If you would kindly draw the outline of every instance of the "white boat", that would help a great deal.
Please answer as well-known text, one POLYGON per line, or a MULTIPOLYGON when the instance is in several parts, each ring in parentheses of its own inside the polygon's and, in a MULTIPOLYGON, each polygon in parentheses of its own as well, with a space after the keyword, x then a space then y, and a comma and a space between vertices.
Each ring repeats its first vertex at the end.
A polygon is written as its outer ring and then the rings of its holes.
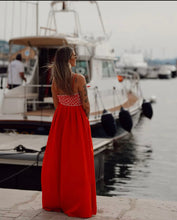
POLYGON ((157 79, 158 78, 159 68, 161 68, 157 65, 151 66, 149 65, 147 69, 147 73, 146 78, 149 79, 157 79))
POLYGON ((167 64, 165 65, 167 69, 168 68, 171 72, 171 77, 174 78, 177 76, 176 72, 177 70, 176 71, 176 66, 171 64, 167 64))
POLYGON ((3 82, 4 88, 1 102, 0 117, 0 131, 4 132, 8 130, 14 130, 20 133, 43 134, 48 135, 54 111, 51 93, 51 83, 49 79, 50 72, 47 70, 46 66, 53 58, 58 47, 65 45, 70 45, 75 49, 78 56, 76 67, 73 71, 84 75, 87 81, 88 93, 91 109, 90 118, 89 120, 93 137, 121 137, 132 129, 126 127, 128 123, 132 128, 137 124, 142 110, 143 97, 139 83, 139 78, 136 73, 131 75, 119 73, 122 80, 119 81, 115 70, 115 66, 114 62, 116 58, 112 49, 109 45, 109 41, 104 28, 97 1, 90 2, 95 3, 103 29, 103 33, 102 37, 84 36, 80 33, 80 27, 77 12, 68 7, 68 2, 60 1, 55 1, 51 3, 51 9, 48 20, 48 26, 44 28, 45 34, 38 36, 21 37, 10 39, 9 44, 12 51, 14 45, 25 46, 27 51, 24 50, 24 56, 29 56, 31 50, 35 51, 35 55, 26 62, 26 73, 27 83, 10 90, 6 88, 6 81, 3 82), (54 21, 55 26, 57 22, 55 15, 63 12, 73 14, 73 20, 75 20, 75 31, 72 35, 65 34, 60 31, 57 33, 57 27, 54 28, 49 25, 54 21), (130 118, 120 120, 122 108, 130 114, 130 118), (63 7, 59 10, 55 10, 58 5, 63 7))
POLYGON ((159 67, 158 76, 160 79, 171 79, 172 77, 172 72, 173 68, 169 65, 162 65, 159 67))
POLYGON ((132 53, 124 52, 121 56, 119 60, 116 63, 117 68, 123 70, 129 70, 136 71, 139 75, 141 78, 145 78, 147 74, 147 69, 148 67, 147 62, 144 61, 144 59, 143 54, 138 52, 139 53, 132 53))

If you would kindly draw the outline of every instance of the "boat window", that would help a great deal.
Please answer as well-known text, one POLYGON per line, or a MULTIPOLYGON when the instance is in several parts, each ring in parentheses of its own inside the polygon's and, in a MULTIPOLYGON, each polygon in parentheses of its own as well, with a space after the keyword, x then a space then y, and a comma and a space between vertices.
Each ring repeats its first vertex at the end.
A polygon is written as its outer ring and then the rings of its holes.
POLYGON ((115 74, 114 63, 111 61, 103 61, 102 63, 102 67, 103 77, 111 77, 115 76, 115 74))
POLYGON ((32 75, 32 72, 36 62, 36 59, 30 59, 25 65, 25 75, 32 75))
POLYGON ((84 75, 87 83, 90 81, 89 76, 88 61, 77 60, 76 65, 75 67, 72 67, 73 72, 78 73, 84 75))

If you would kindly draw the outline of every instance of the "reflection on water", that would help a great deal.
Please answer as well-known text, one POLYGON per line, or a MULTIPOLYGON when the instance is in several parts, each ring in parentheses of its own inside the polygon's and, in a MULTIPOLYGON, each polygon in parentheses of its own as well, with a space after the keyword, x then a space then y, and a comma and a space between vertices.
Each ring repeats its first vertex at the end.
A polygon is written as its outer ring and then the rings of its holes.
POLYGON ((153 104, 153 118, 150 120, 146 118, 142 117, 139 123, 129 136, 115 143, 112 151, 107 151, 105 154, 105 178, 100 188, 99 195, 112 196, 124 196, 140 198, 149 198, 165 200, 177 201, 177 176, 176 172, 177 164, 177 91, 177 78, 173 79, 167 80, 141 80, 141 87, 145 98, 150 98, 152 95, 157 97, 157 103, 153 104))
POLYGON ((130 135, 120 141, 115 141, 113 150, 105 153, 105 168, 104 166, 105 171, 104 186, 103 184, 102 189, 99 194, 106 196, 127 195, 127 192, 131 192, 133 190, 132 187, 137 178, 141 179, 142 178, 148 175, 149 171, 148 169, 149 165, 148 165, 151 158, 152 151, 151 146, 137 144, 134 135, 130 135))

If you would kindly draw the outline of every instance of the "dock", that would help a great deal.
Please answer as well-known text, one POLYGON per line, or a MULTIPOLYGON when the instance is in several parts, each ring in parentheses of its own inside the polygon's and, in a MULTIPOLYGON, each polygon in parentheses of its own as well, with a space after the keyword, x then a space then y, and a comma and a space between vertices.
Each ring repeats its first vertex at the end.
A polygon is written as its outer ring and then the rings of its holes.
MULTIPOLYGON (((41 190, 40 178, 43 158, 44 154, 44 150, 41 151, 41 149, 46 147, 48 136, 46 135, 32 135, 28 134, 6 133, 0 133, 0 138, 1 142, 0 147, 0 171, 1 175, 0 180, 0 187, 5 188, 19 189, 34 190, 41 190), (20 151, 15 150, 16 147, 20 147, 20 151)), ((104 138, 92 138, 93 143, 94 155, 95 177, 97 183, 104 178, 104 151, 113 147, 113 139, 109 138, 108 139, 104 138)))
MULTIPOLYGON (((123 197, 109 197, 97 196, 97 214, 89 219, 98 220, 169 220, 177 220, 177 202, 169 201, 164 201, 148 199, 143 199, 123 197)), ((63 213, 57 212, 48 212, 42 209, 41 199, 42 193, 38 191, 13 190, 11 189, 0 189, 0 198, 1 196, 0 205, 0 219, 5 220, 79 220, 82 218, 69 217, 63 213)))
MULTIPOLYGON (((32 165, 37 159, 38 161, 38 166, 42 166, 42 162, 44 154, 44 152, 41 152, 38 156, 38 154, 41 150, 42 147, 46 146, 48 137, 47 135, 33 135, 27 134, 7 133, 0 133, 1 144, 0 145, 0 163, 6 164, 23 165, 32 165), (18 152, 12 149, 20 145, 23 146, 28 149, 32 150, 36 150, 37 152, 30 153, 18 152)), ((109 138, 92 138, 93 143, 94 155, 95 156, 100 153, 107 149, 112 145, 113 139, 109 138)))

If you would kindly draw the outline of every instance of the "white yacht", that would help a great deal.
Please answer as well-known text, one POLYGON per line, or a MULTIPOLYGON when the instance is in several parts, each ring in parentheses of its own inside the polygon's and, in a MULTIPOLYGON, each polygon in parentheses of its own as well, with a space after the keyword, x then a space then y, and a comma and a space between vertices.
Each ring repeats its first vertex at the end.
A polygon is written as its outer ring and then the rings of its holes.
POLYGON ((165 65, 161 65, 159 68, 158 76, 160 79, 164 79, 162 78, 166 79, 175 78, 176 76, 176 66, 168 64, 163 64, 165 65))
MULTIPOLYGON (((9 90, 6 86, 7 81, 3 80, 3 93, 1 102, 0 117, 0 131, 3 132, 10 130, 14 130, 20 133, 39 134, 48 135, 54 111, 51 93, 50 71, 46 67, 52 60, 57 49, 64 45, 69 45, 73 47, 77 54, 78 58, 76 66, 73 71, 84 75, 87 81, 88 93, 91 107, 90 124, 93 137, 121 137, 133 128, 138 122, 142 109, 143 98, 139 82, 139 76, 135 73, 131 75, 119 72, 119 77, 115 70, 115 63, 116 57, 113 50, 109 45, 109 39, 106 35, 97 1, 85 2, 85 4, 94 4, 97 9, 103 30, 103 35, 96 38, 93 36, 85 36, 79 31, 81 30, 78 13, 69 6, 68 1, 53 1, 51 4, 51 9, 49 13, 48 23, 47 27, 43 28, 45 33, 43 35, 14 38, 9 40, 9 45, 12 52, 14 45, 24 46, 22 55, 25 60, 27 82, 20 86, 9 90), (56 14, 65 12, 72 14, 75 22, 75 28, 74 33, 70 35, 63 33, 61 29, 57 28, 57 24, 56 14), (121 118, 123 111, 129 114, 130 117, 121 118), (61 10, 56 10, 58 6, 61 10), (55 24, 52 28, 50 24, 55 24)), ((91 13, 87 15, 92 17, 91 13)))
POLYGON ((160 65, 158 73, 158 77, 161 79, 171 79, 172 77, 172 71, 174 71, 173 66, 169 65, 160 65))
POLYGON ((117 68, 121 69, 122 70, 131 70, 137 72, 141 78, 145 78, 147 74, 147 69, 148 67, 147 62, 144 61, 144 58, 142 53, 138 52, 124 52, 121 56, 119 60, 116 63, 117 68))

